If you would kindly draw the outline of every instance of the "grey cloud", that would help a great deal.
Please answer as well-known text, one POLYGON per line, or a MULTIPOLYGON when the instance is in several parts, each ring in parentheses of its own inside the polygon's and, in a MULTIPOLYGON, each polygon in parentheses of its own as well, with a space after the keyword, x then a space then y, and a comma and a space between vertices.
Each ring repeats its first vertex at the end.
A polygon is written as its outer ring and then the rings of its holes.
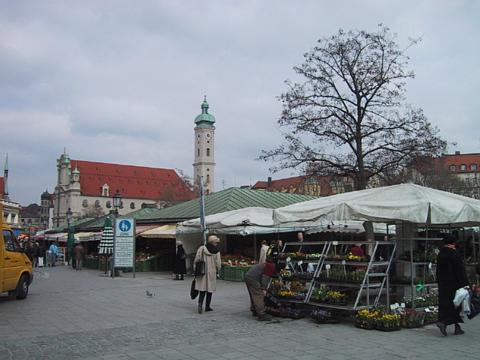
MULTIPOLYGON (((407 38, 423 35, 423 42, 409 50, 411 66, 418 77, 409 84, 408 101, 421 108, 449 142, 457 141, 462 152, 477 152, 480 140, 475 131, 478 111, 476 97, 479 92, 478 47, 475 42, 479 33, 479 3, 466 1, 365 1, 361 3, 317 1, 183 1, 136 2, 131 0, 66 2, 62 1, 28 2, 0 1, 0 125, 2 132, 0 159, 9 152, 11 196, 22 203, 38 201, 40 193, 47 187, 51 190, 55 183, 55 160, 66 146, 71 158, 183 169, 187 173, 192 173, 193 149, 193 119, 199 112, 203 94, 207 94, 212 113, 217 117, 216 185, 220 189, 223 178, 228 186, 248 184, 267 177, 270 164, 254 160, 262 149, 272 148, 282 140, 276 123, 282 107, 276 99, 285 89, 284 80, 295 76, 291 67, 303 61, 302 54, 314 46, 317 38, 334 34, 339 27, 372 30, 382 21, 398 33, 399 43, 406 43, 407 38)), ((273 177, 293 175, 295 170, 287 170, 273 177)))

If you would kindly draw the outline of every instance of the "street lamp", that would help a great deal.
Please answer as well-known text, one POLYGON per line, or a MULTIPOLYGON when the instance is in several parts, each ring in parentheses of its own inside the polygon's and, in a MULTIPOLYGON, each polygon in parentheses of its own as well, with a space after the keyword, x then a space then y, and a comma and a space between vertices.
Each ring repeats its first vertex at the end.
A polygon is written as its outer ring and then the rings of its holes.
POLYGON ((119 191, 118 189, 113 197, 113 206, 115 213, 115 215, 118 215, 118 210, 121 206, 122 201, 122 197, 119 191))
MULTIPOLYGON (((114 212, 113 210, 114 222, 113 221, 115 228, 116 226, 116 220, 118 216, 118 210, 121 206, 122 202, 122 197, 118 189, 113 197, 113 204, 114 212)), ((115 262, 114 257, 115 255, 114 252, 111 261, 111 269, 112 269, 111 273, 112 279, 115 275, 115 271, 114 262, 115 262)))
POLYGON ((70 226, 72 218, 73 213, 72 212, 71 208, 68 208, 67 213, 66 211, 66 215, 67 225, 69 229, 70 227, 70 226))
POLYGON ((67 213, 66 211, 67 229, 67 254, 65 254, 65 259, 68 263, 70 259, 70 255, 74 244, 74 237, 71 231, 71 225, 73 214, 71 208, 68 208, 67 213))

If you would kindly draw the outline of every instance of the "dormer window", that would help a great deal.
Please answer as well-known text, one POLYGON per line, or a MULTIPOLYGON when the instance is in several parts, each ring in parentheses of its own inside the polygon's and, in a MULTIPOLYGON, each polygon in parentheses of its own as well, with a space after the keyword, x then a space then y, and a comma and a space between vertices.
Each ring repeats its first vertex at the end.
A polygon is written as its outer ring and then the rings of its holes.
POLYGON ((106 197, 110 197, 109 188, 108 184, 104 184, 102 187, 102 196, 106 197))

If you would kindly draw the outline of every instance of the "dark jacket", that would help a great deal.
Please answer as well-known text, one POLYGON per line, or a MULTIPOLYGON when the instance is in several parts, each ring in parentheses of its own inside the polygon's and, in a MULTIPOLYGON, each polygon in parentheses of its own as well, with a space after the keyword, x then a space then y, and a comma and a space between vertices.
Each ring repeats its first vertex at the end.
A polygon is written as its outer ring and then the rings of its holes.
POLYGON ((468 285, 468 280, 463 262, 460 256, 456 250, 444 246, 441 248, 437 258, 437 276, 439 295, 439 321, 444 322, 446 325, 463 322, 459 315, 461 308, 455 309, 453 302, 456 290, 468 285))
POLYGON ((186 274, 186 254, 184 250, 182 245, 178 245, 175 260, 174 274, 186 274))

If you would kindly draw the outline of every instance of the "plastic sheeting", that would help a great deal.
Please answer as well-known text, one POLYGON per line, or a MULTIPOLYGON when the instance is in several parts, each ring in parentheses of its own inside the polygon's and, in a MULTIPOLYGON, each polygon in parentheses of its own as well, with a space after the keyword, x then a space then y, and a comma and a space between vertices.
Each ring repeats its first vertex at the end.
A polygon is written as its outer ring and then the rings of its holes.
POLYGON ((453 224, 464 226, 478 226, 480 222, 480 200, 470 198, 413 184, 402 184, 363 190, 330 196, 296 204, 274 210, 274 221, 277 226, 286 223, 292 223, 324 220, 329 221, 341 221, 354 220, 380 222, 405 221, 418 224, 447 225, 453 224))

